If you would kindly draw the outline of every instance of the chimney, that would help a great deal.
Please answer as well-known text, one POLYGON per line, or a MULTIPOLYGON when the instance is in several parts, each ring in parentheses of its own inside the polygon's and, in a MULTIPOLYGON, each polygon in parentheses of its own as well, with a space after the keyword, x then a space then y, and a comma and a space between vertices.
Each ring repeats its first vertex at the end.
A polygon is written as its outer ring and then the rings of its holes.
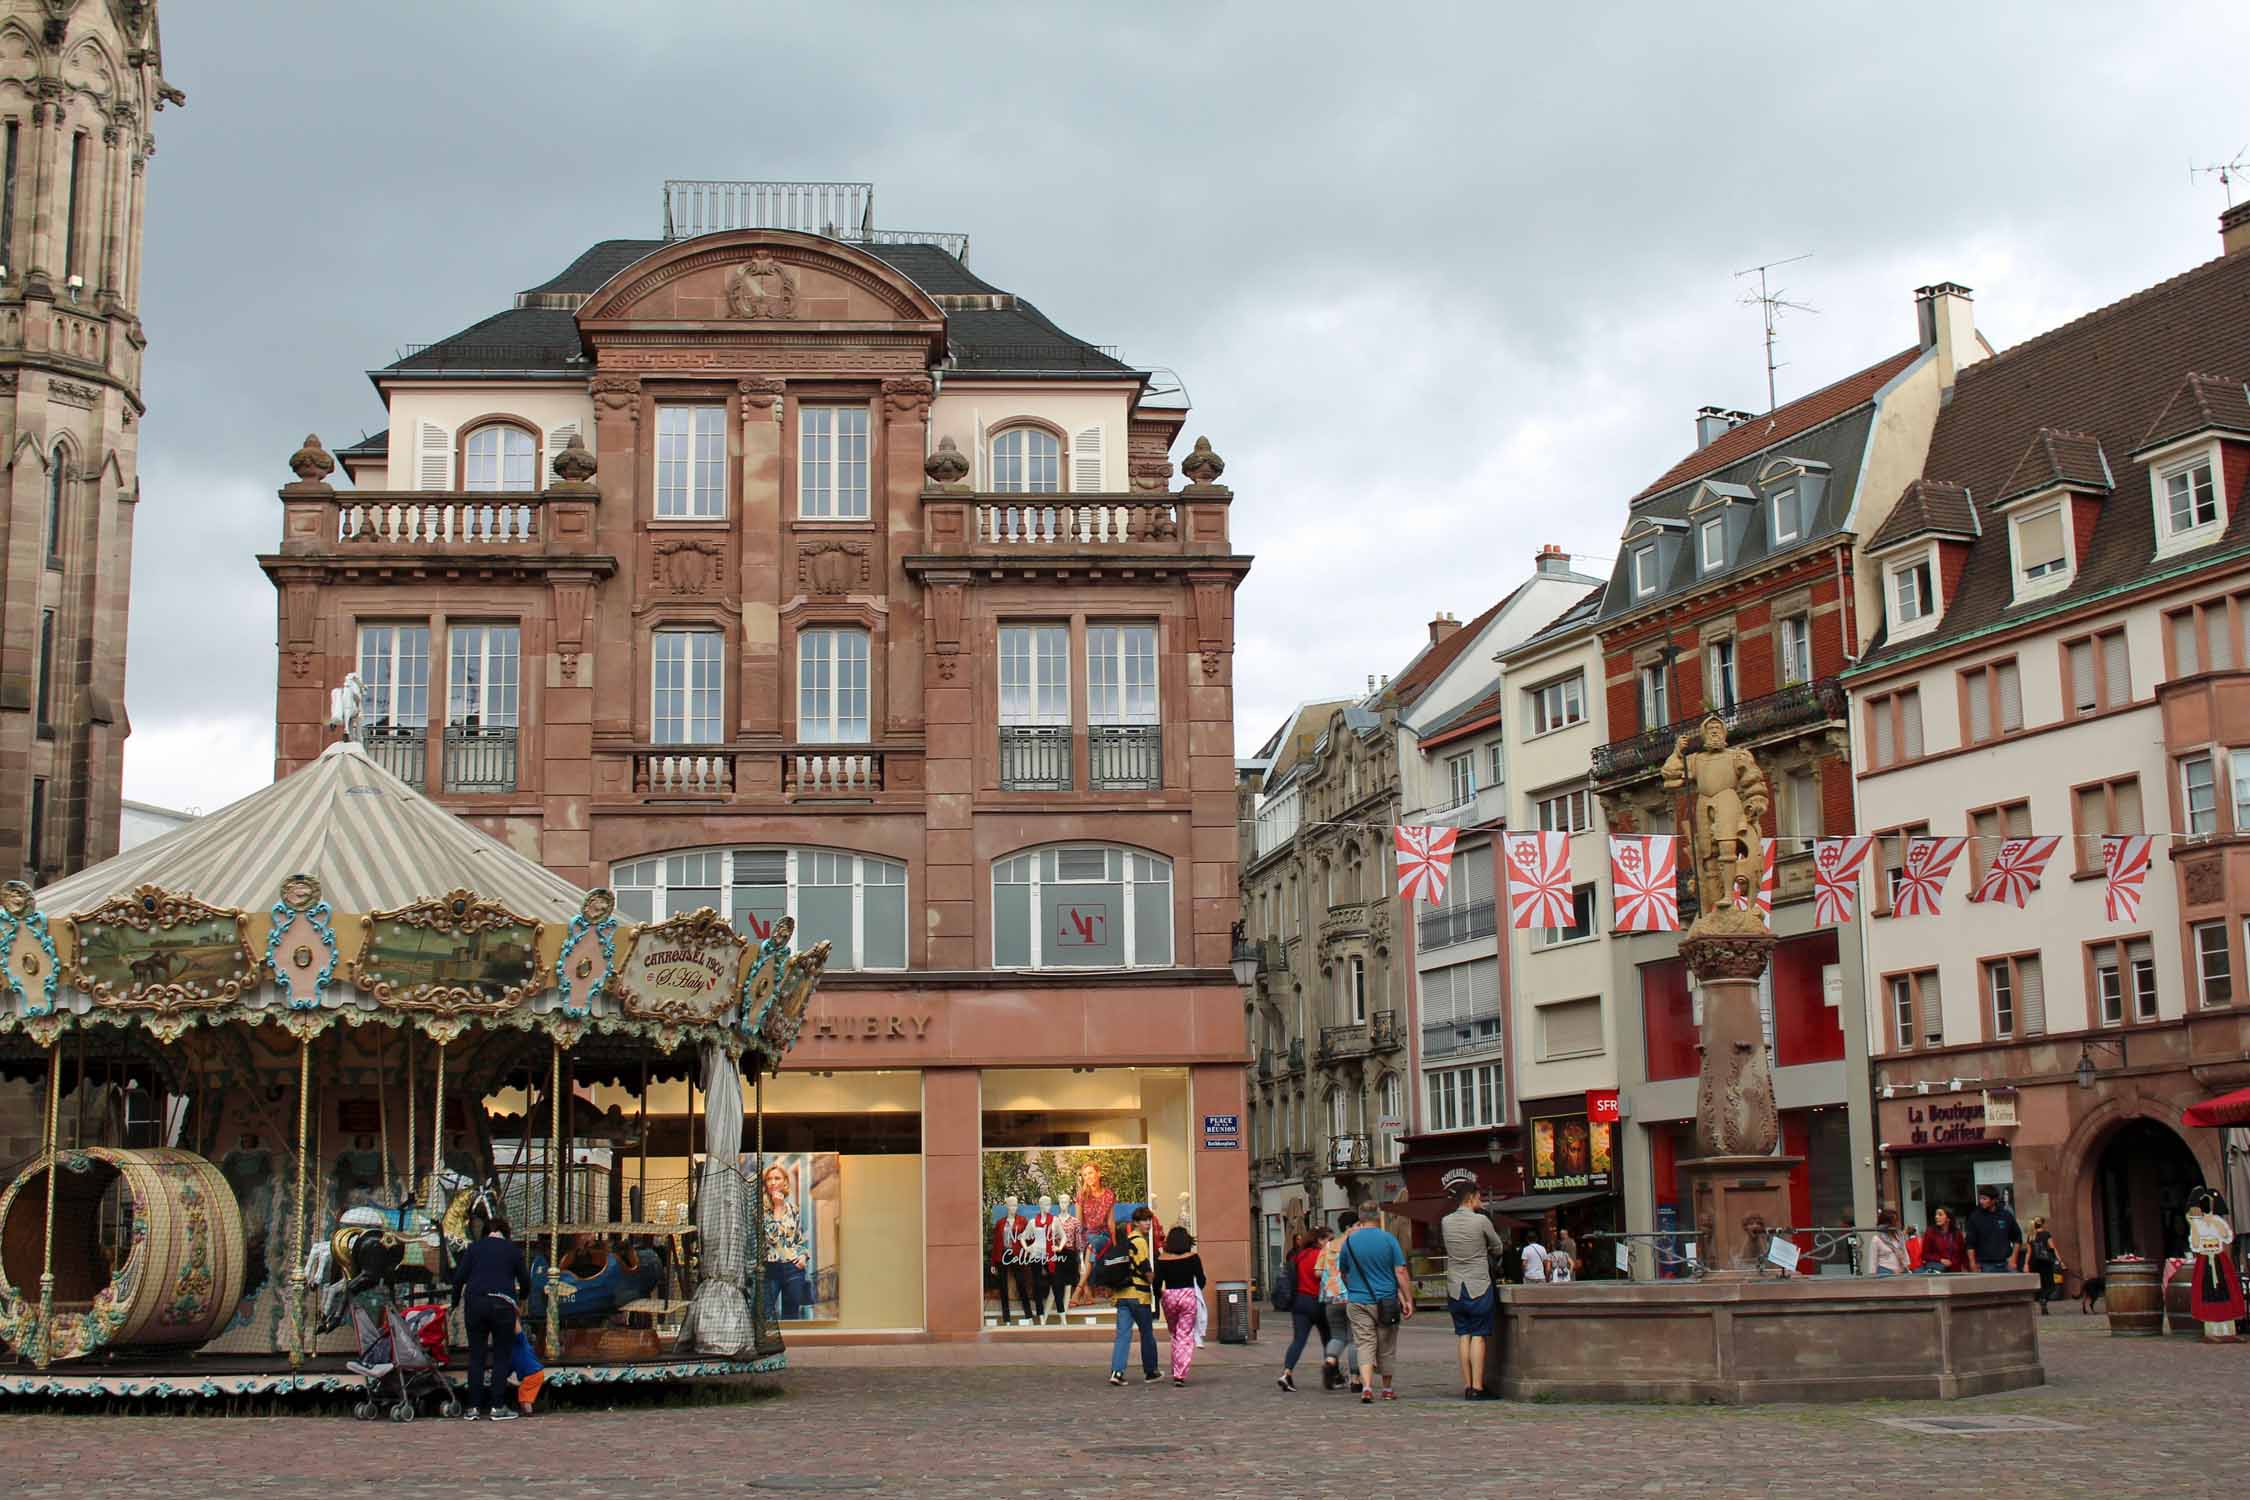
POLYGON ((1695 417, 1696 437, 1696 446, 1698 450, 1706 447, 1730 429, 1733 424, 1727 411, 1715 406, 1706 406, 1698 409, 1695 417))
POLYGON ((1918 342, 1922 349, 1938 351, 1941 390, 1950 391, 1959 370, 1982 357, 1984 352, 1974 328, 1971 289, 1955 283, 1943 282, 1915 289, 1918 342))
POLYGON ((1541 577, 1564 577, 1570 572, 1571 556, 1552 543, 1542 546, 1534 559, 1536 574, 1541 577))
POLYGON ((2220 217, 2223 253, 2230 255, 2250 248, 2250 199, 2227 209, 2220 217))
POLYGON ((1460 629, 1460 622, 1449 613, 1440 611, 1429 623, 1430 641, 1433 646, 1442 642, 1460 629))

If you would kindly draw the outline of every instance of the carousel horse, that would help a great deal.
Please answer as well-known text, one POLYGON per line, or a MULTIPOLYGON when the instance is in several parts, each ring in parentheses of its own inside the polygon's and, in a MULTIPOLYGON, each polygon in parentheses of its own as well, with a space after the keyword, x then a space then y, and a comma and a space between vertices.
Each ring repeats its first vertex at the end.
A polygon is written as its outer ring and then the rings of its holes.
MULTIPOLYGON (((561 1322, 572 1327, 600 1321, 632 1301, 648 1296, 663 1283, 666 1268, 662 1253, 652 1246, 627 1243, 613 1248, 598 1235, 577 1236, 562 1257, 560 1283, 561 1322)), ((530 1262, 534 1289, 534 1316, 543 1315, 547 1268, 546 1255, 537 1253, 530 1262)))
POLYGON ((443 1170, 433 1178, 443 1204, 435 1215, 423 1211, 411 1200, 396 1209, 361 1202, 343 1211, 331 1233, 309 1252, 304 1269, 306 1284, 320 1291, 321 1309, 317 1330, 324 1334, 343 1324, 354 1299, 381 1286, 389 1293, 404 1285, 433 1286, 436 1279, 449 1278, 454 1257, 480 1233, 496 1212, 497 1192, 455 1171, 443 1170), (431 1264, 407 1264, 408 1251, 417 1243, 430 1254, 431 1264))

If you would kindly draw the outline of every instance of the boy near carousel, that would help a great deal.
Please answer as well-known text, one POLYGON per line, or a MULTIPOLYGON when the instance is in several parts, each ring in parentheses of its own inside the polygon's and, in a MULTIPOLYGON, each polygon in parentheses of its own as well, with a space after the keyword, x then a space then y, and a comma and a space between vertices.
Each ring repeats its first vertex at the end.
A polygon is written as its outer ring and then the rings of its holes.
POLYGON ((2189 1249, 2195 1261, 2190 1308, 2193 1317, 2203 1323, 2206 1342, 2241 1343, 2236 1325, 2245 1313, 2245 1299, 2232 1254, 2233 1231, 2225 1215, 2226 1202, 2215 1190, 2205 1187, 2191 1195, 2187 1209, 2189 1249))

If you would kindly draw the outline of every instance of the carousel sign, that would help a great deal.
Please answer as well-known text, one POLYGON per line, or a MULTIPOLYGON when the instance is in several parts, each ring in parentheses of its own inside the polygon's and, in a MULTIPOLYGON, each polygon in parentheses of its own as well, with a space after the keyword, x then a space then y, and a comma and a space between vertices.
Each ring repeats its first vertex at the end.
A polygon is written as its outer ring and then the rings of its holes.
POLYGON ((668 1024, 711 1025, 719 1022, 738 999, 740 974, 747 943, 708 907, 638 929, 612 986, 622 1010, 628 1017, 668 1024))

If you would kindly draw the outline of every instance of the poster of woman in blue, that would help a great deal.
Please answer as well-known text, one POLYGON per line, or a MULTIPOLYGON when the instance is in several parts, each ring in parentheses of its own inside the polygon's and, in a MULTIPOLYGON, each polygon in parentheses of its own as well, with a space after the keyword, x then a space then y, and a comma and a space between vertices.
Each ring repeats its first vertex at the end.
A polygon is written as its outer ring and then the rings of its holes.
POLYGON ((761 1180, 764 1216, 764 1292, 771 1317, 786 1321, 830 1320, 838 1317, 840 1290, 836 1261, 841 1197, 840 1156, 836 1153, 782 1153, 768 1156, 761 1180))

